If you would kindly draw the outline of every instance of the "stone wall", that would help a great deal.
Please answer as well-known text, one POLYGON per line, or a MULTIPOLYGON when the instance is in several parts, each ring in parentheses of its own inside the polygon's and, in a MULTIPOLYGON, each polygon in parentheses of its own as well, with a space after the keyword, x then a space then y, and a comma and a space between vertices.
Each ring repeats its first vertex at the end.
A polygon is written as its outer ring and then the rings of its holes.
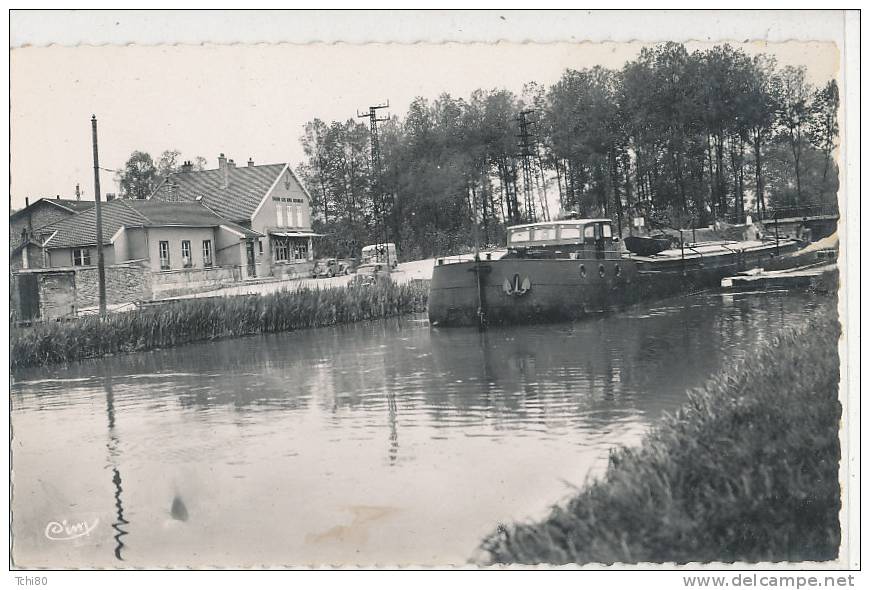
POLYGON ((294 263, 274 263, 272 266, 272 277, 279 279, 287 279, 306 278, 310 277, 314 267, 314 262, 298 262, 294 263))
MULTIPOLYGON (((106 290, 107 304, 111 305, 152 299, 152 288, 151 273, 147 266, 147 261, 134 261, 105 266, 106 290)), ((96 266, 75 268, 76 280, 75 286, 76 292, 76 303, 79 309, 99 306, 98 289, 98 272, 96 266)))
POLYGON ((11 277, 10 290, 11 317, 16 320, 30 321, 42 319, 46 320, 74 316, 77 311, 75 297, 75 271, 71 269, 63 270, 32 270, 13 273, 11 277))
POLYGON ((241 280, 241 268, 234 266, 226 266, 204 269, 200 268, 174 271, 152 272, 151 277, 151 288, 152 296, 156 299, 212 290, 228 285, 241 280))
MULTIPOLYGON (((242 280, 242 269, 236 266, 156 272, 149 270, 147 261, 140 260, 105 266, 107 302, 109 306, 209 291, 234 284, 242 280)), ((41 319, 52 319, 76 314, 99 306, 97 266, 22 270, 13 274, 13 293, 10 299, 14 310, 20 315, 24 307, 38 305, 41 319), (36 292, 18 289, 19 278, 23 275, 37 276, 36 292), (31 301, 21 302, 21 296, 29 297, 31 301)), ((310 277, 312 263, 282 265, 282 278, 310 277)))
POLYGON ((75 316, 77 311, 76 298, 76 277, 74 271, 51 272, 39 273, 39 300, 40 318, 45 320, 58 318, 75 316))
POLYGON ((42 248, 29 242, 23 249, 10 255, 10 269, 13 271, 30 268, 31 269, 44 267, 43 252, 42 248), (25 264, 25 258, 27 259, 25 264))

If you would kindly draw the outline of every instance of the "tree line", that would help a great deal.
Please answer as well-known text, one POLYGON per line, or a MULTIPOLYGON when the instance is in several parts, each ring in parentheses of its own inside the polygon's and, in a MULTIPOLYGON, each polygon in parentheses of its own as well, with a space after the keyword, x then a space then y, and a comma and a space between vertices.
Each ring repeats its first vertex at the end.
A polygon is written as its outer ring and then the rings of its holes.
POLYGON ((519 94, 503 89, 476 90, 466 99, 443 94, 433 100, 417 97, 402 117, 394 116, 379 126, 379 158, 373 161, 369 125, 358 119, 327 122, 316 118, 305 125, 301 140, 306 158, 296 170, 310 192, 316 229, 326 234, 325 249, 339 255, 356 253, 361 245, 388 239, 397 243, 404 257, 412 258, 457 252, 475 245, 500 245, 507 225, 555 218, 551 202, 564 212, 610 217, 626 232, 633 217, 643 215, 656 224, 680 227, 765 215, 769 208, 837 202, 838 172, 833 155, 838 139, 839 90, 834 79, 816 89, 808 82, 805 67, 779 66, 772 55, 751 56, 729 44, 692 52, 677 42, 645 48, 619 71, 600 67, 578 70, 569 69, 551 86, 528 82, 519 94))

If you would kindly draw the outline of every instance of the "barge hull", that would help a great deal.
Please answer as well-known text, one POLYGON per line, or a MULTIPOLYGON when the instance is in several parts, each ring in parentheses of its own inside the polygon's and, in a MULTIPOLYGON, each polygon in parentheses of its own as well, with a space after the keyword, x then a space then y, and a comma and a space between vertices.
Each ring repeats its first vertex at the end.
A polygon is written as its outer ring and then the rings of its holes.
MULTIPOLYGON (((747 270, 772 257, 774 249, 756 248, 751 251, 739 251, 715 256, 680 259, 625 258, 605 259, 536 259, 510 258, 488 261, 471 261, 436 265, 430 288, 428 311, 430 322, 436 326, 466 326, 571 321, 599 313, 618 310, 642 302, 718 287, 723 278, 747 270)), ((795 250, 797 245, 784 244, 779 250, 781 254, 795 250)))

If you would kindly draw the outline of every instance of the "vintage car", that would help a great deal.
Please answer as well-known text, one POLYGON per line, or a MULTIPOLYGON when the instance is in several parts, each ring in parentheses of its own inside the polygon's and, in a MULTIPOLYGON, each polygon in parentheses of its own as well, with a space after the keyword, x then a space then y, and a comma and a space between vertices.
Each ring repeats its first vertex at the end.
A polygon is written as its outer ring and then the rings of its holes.
POLYGON ((312 271, 312 278, 329 278, 340 275, 348 275, 351 271, 351 264, 346 261, 330 258, 316 261, 312 271))
POLYGON ((384 263, 361 264, 356 270, 356 275, 352 280, 351 284, 359 286, 371 286, 383 282, 394 282, 391 277, 390 268, 384 263))

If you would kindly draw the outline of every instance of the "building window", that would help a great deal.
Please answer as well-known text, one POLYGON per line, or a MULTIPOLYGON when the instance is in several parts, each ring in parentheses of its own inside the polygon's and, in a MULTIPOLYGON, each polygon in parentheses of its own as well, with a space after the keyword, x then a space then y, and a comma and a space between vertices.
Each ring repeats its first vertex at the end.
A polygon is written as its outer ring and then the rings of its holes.
POLYGON ((307 240, 296 240, 294 246, 294 260, 306 260, 308 257, 308 247, 307 240))
POLYGON ((262 238, 258 238, 258 253, 261 257, 262 256, 264 252, 263 240, 262 238))
POLYGON ((184 268, 191 268, 193 264, 191 252, 191 242, 188 240, 183 240, 181 243, 182 263, 184 268))
POLYGON ((288 239, 277 239, 275 242, 275 261, 289 261, 289 254, 288 239))
POLYGON ((159 241, 159 252, 160 270, 166 270, 170 269, 170 264, 169 241, 159 241))
POLYGON ((213 263, 212 256, 212 245, 211 240, 203 240, 202 244, 203 266, 207 268, 212 267, 213 263))
POLYGON ((277 222, 277 226, 280 227, 284 227, 283 208, 281 205, 277 205, 279 206, 276 206, 277 222))
POLYGON ((87 266, 91 265, 90 250, 86 248, 73 249, 73 264, 76 266, 87 266))

